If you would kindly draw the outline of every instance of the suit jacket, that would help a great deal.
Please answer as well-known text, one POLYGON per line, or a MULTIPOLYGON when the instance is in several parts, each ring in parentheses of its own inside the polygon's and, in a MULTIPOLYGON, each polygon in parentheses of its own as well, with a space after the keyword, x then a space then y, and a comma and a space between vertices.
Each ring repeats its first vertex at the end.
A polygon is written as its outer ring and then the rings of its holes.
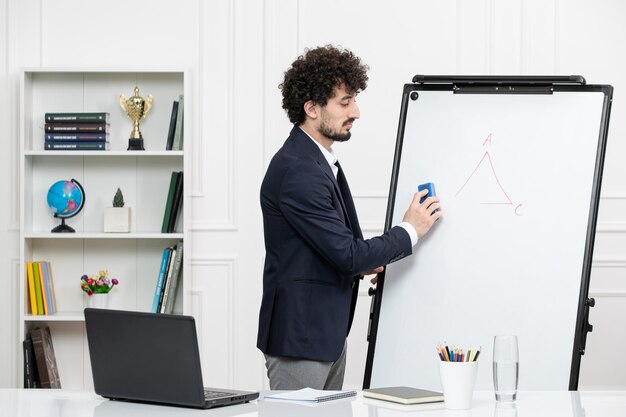
POLYGON ((263 215, 266 253, 263 282, 263 294, 260 312, 257 347, 266 354, 322 361, 336 361, 341 353, 352 321, 361 273, 411 254, 411 244, 409 234, 399 226, 380 236, 364 241, 351 195, 346 183, 343 195, 327 161, 318 146, 296 125, 287 140, 271 161, 261 187, 261 204, 263 215))

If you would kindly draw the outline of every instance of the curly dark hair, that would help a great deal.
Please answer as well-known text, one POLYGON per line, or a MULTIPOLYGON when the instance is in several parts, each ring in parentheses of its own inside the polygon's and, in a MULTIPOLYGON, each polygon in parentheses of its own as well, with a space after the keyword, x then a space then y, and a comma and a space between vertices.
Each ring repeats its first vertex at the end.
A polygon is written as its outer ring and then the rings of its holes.
POLYGON ((310 100, 324 107, 334 94, 334 88, 343 85, 351 94, 355 94, 366 89, 368 80, 367 71, 369 67, 350 51, 333 45, 327 45, 311 49, 306 48, 303 55, 299 56, 285 73, 284 80, 279 86, 282 91, 283 99, 282 106, 286 111, 290 121, 295 124, 302 124, 306 118, 303 104, 310 100))

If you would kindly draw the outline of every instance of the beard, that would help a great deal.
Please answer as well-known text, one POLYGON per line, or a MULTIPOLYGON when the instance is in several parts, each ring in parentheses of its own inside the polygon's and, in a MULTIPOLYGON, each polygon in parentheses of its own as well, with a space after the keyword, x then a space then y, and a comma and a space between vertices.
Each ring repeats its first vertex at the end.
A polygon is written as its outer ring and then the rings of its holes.
MULTIPOLYGON (((322 120, 318 130, 320 134, 321 134, 335 142, 345 142, 349 140, 351 136, 351 132, 347 131, 346 133, 342 133, 338 131, 331 128, 326 122, 327 121, 322 120)), ((353 120, 349 120, 344 123, 354 122, 353 120)))

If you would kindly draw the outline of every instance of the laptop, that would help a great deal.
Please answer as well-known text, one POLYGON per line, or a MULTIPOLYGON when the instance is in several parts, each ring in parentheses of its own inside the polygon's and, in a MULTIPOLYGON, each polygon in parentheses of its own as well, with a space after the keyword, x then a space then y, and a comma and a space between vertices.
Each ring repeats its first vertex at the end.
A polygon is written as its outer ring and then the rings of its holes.
POLYGON ((189 316, 158 314, 118 310, 85 308, 84 313, 95 392, 103 397, 114 400, 122 400, 199 408, 210 408, 247 402, 258 398, 259 392, 238 391, 203 387, 200 359, 194 318, 189 316))

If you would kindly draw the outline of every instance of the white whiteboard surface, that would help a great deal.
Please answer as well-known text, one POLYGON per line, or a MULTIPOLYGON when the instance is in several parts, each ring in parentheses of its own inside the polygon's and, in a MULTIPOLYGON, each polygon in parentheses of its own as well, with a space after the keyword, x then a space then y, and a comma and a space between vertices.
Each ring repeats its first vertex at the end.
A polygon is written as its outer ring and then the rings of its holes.
POLYGON ((370 387, 405 385, 441 391, 435 347, 439 341, 465 348, 482 346, 476 385, 477 390, 492 390, 492 345, 495 334, 514 334, 518 336, 520 363, 519 390, 568 390, 587 231, 594 188, 594 177, 605 95, 601 92, 556 92, 552 95, 454 94, 450 91, 419 91, 419 99, 408 101, 400 164, 393 168, 397 178, 392 224, 399 223, 418 184, 433 181, 445 215, 416 246, 413 255, 387 267, 370 380, 370 387))

